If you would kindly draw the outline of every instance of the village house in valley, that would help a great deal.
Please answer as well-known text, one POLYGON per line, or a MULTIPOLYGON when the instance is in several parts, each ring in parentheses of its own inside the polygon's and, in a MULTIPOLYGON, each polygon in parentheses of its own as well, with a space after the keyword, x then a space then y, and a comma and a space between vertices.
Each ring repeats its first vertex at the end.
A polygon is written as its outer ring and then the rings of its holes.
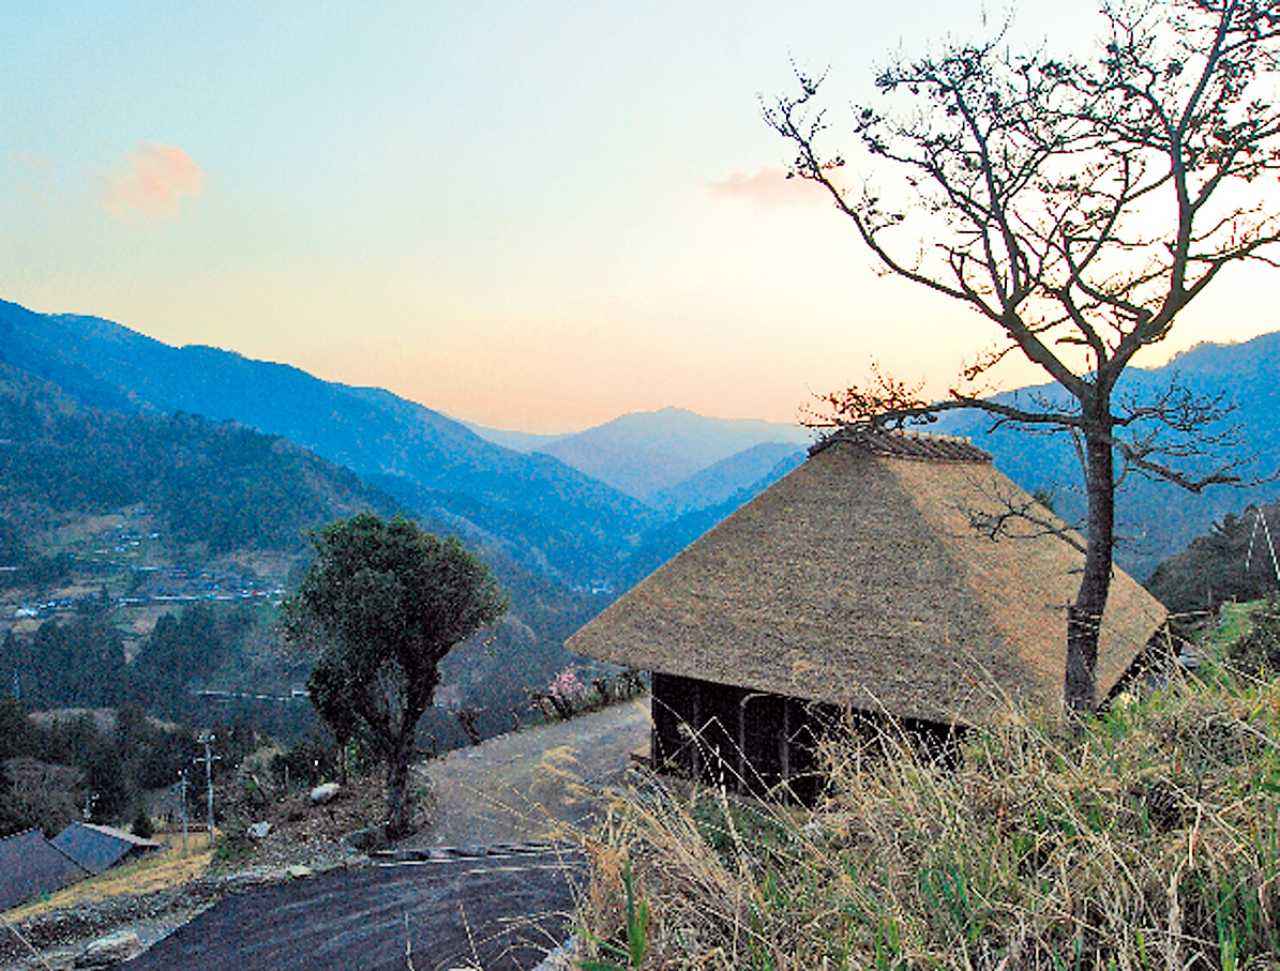
POLYGON ((112 827, 75 821, 50 840, 36 827, 0 840, 0 912, 43 894, 51 893, 161 848, 161 844, 112 827))
POLYGON ((0 839, 0 913, 34 897, 54 892, 89 876, 89 872, 50 843, 39 829, 34 828, 0 839))
POLYGON ((142 838, 117 828, 78 821, 70 824, 50 842, 54 846, 90 873, 97 874, 124 862, 130 861, 159 849, 162 845, 157 841, 142 838))
MULTIPOLYGON (((895 718, 908 727, 939 733, 1001 719, 1011 702, 1060 711, 1065 667, 1065 607, 1074 597, 1082 554, 1061 536, 1013 519, 996 538, 980 524, 1032 499, 993 467, 990 456, 965 440, 903 433, 838 434, 815 446, 804 463, 659 569, 574 635, 566 646, 577 653, 653 672, 653 764, 686 774, 719 775, 732 788, 767 786, 787 778, 802 800, 815 795, 813 740, 821 724, 845 710, 895 718)), ((1116 689, 1165 620, 1165 609, 1130 577, 1117 569, 1101 631, 1097 671, 1099 699, 1116 689)), ((1058 523, 1048 509, 1034 505, 1037 517, 1058 523)))

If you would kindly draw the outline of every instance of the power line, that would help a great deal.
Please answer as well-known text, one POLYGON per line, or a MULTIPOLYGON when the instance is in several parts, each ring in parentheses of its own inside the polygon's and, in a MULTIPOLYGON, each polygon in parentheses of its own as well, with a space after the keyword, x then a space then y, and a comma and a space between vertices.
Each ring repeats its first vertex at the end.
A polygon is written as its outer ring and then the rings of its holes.
POLYGON ((1280 585, 1280 560, 1277 559, 1277 555, 1268 524, 1261 508, 1254 507, 1255 519, 1246 556, 1245 570, 1246 574, 1249 572, 1251 564, 1255 542, 1260 526, 1264 534, 1269 550, 1274 572, 1278 585, 1280 585))

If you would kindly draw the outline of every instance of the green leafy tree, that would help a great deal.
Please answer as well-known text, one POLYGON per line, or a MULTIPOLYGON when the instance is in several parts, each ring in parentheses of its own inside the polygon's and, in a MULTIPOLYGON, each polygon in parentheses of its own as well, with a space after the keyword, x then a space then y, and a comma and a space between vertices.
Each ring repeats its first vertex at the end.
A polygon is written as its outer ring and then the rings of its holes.
POLYGON ((402 517, 389 520, 367 513, 334 523, 312 534, 315 558, 295 594, 285 603, 285 639, 318 654, 308 687, 317 711, 339 738, 349 737, 357 726, 364 730, 387 767, 387 835, 395 838, 411 828, 407 786, 418 721, 430 705, 440 678, 439 663, 457 643, 500 618, 507 604, 488 568, 453 538, 438 539, 402 517))
POLYGON ((149 815, 146 810, 145 806, 139 806, 131 826, 131 830, 134 835, 142 839, 151 839, 154 835, 155 831, 149 815))

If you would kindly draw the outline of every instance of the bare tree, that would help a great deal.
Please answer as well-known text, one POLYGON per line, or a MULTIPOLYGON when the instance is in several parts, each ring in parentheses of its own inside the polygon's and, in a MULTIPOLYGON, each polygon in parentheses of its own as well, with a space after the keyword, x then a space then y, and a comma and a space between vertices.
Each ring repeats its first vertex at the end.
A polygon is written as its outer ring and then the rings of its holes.
POLYGON ((796 150, 790 173, 823 187, 884 271, 956 300, 995 325, 1000 342, 978 355, 946 397, 926 401, 918 389, 878 373, 867 384, 829 395, 828 423, 880 429, 933 420, 942 411, 973 407, 989 414, 995 426, 1070 433, 1077 445, 1087 497, 1085 561, 1078 593, 1067 612, 1065 706, 1077 712, 1095 705, 1098 633, 1112 578, 1116 483, 1130 472, 1199 492, 1210 484, 1240 482, 1240 463, 1213 464, 1234 436, 1221 425, 1231 406, 1176 384, 1155 395, 1130 395, 1117 385, 1137 353, 1168 338, 1177 315, 1229 266, 1253 262, 1274 266, 1268 255, 1280 236, 1280 218, 1266 209, 1258 181, 1280 168, 1280 109, 1275 100, 1280 48, 1280 3, 1275 0, 1146 0, 1102 7, 1106 41, 1091 61, 1009 51, 1004 30, 984 45, 952 44, 936 56, 892 64, 875 79, 889 108, 855 107, 850 134, 862 157, 855 179, 844 156, 825 149, 832 127, 818 97, 822 79, 797 70, 800 92, 765 105, 765 119, 796 150), (978 382, 1010 354, 1021 354, 1047 373, 1061 393, 1030 398, 992 397, 978 382))

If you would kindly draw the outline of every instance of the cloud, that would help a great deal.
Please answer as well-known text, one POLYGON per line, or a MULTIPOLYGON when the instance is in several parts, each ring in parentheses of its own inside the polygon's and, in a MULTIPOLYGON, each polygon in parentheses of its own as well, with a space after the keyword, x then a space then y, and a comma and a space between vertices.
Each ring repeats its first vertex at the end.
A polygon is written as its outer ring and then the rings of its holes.
POLYGON ((200 166, 180 147, 142 142, 128 154, 115 172, 108 176, 103 199, 104 206, 110 214, 119 218, 138 217, 145 219, 158 219, 176 215, 184 199, 199 196, 203 188, 204 173, 200 166))
POLYGON ((51 159, 39 153, 26 150, 14 149, 8 153, 10 160, 23 171, 38 176, 45 176, 49 174, 54 166, 51 159))
POLYGON ((764 167, 753 173, 735 172, 725 178, 709 182, 706 187, 713 195, 743 201, 762 206, 781 206, 810 204, 823 201, 822 191, 812 183, 800 178, 787 179, 785 170, 777 167, 764 167))

